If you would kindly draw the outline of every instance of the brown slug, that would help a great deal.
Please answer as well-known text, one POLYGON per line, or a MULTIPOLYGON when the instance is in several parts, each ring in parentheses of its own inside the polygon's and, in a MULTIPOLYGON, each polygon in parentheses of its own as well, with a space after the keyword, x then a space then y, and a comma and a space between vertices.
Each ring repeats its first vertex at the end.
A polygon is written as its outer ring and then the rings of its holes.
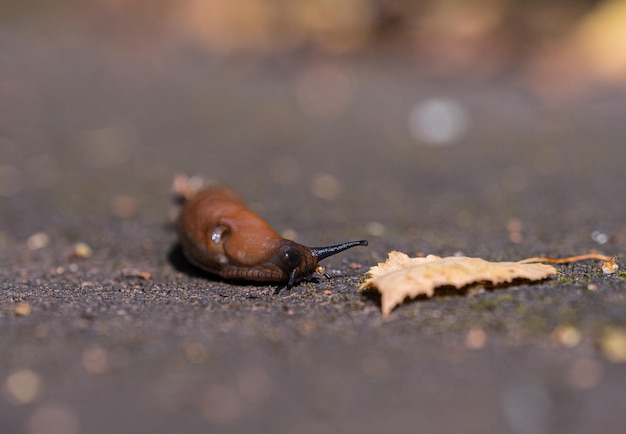
MULTIPOLYGON (((309 277, 316 271, 321 260, 355 246, 368 246, 366 240, 348 242, 326 247, 307 247, 282 237, 275 231, 259 216, 245 206, 235 192, 225 187, 218 187, 205 188, 188 195, 179 214, 176 225, 180 245, 187 260, 197 267, 228 280, 240 280, 284 284, 290 289, 298 282, 309 277)), ((328 278, 331 277, 321 269, 321 273, 328 278)))

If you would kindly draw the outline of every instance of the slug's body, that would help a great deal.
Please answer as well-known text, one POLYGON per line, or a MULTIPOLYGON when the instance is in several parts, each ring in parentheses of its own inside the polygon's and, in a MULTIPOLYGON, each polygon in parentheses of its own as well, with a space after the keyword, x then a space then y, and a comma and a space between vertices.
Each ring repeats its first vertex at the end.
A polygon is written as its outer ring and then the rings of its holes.
POLYGON ((277 233, 260 217, 244 205, 236 193, 224 187, 209 187, 192 194, 184 204, 177 221, 177 230, 180 244, 187 260, 196 266, 226 279, 254 281, 272 283, 285 283, 289 289, 297 282, 310 276, 316 269, 320 260, 357 245, 367 245, 367 241, 357 241, 321 248, 311 248, 283 238, 277 233))

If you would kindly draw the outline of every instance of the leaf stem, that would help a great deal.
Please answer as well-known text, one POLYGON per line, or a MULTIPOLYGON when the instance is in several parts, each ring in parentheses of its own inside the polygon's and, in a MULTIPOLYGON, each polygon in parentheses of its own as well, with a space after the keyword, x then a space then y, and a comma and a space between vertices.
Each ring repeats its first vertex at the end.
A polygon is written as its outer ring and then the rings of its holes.
POLYGON ((568 263, 585 260, 594 259, 592 260, 609 261, 614 260, 614 257, 606 255, 595 253, 590 253, 588 254, 578 255, 565 258, 534 257, 525 259, 518 262, 518 263, 523 264, 541 262, 546 262, 560 264, 564 263, 568 263))

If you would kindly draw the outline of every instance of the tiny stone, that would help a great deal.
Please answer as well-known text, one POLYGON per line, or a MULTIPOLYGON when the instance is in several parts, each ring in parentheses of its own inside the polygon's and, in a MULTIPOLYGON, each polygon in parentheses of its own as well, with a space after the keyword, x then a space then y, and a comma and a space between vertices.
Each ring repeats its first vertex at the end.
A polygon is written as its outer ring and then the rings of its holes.
POLYGON ((466 346, 470 349, 480 349, 484 347, 487 340, 487 336, 485 332, 482 328, 478 327, 472 327, 468 332, 466 336, 466 342, 465 340, 466 346))
POLYGON ((92 250, 89 245, 86 244, 86 243, 80 242, 74 245, 74 255, 79 258, 88 258, 92 256, 92 250))
POLYGON ((38 250, 43 248, 48 245, 50 240, 48 235, 43 232, 39 232, 30 236, 27 241, 27 247, 31 250, 38 250))
POLYGON ((21 369, 9 375, 6 381, 6 386, 8 394, 16 404, 28 404, 34 401, 37 397, 41 388, 41 379, 37 373, 29 369, 21 369))
POLYGON ((572 348, 578 345, 581 341, 581 335, 580 331, 576 328, 572 326, 559 326, 554 330, 553 335, 556 341, 561 345, 568 348, 572 348))
POLYGON ((17 303, 14 309, 14 313, 18 316, 27 316, 31 314, 32 312, 32 307, 29 303, 25 302, 20 302, 18 303, 17 303))
POLYGON ((310 188, 313 194, 319 198, 329 201, 336 199, 340 196, 342 187, 338 179, 332 175, 327 173, 317 173, 310 182, 310 188))
POLYGON ((626 329, 610 329, 601 337, 600 345, 606 358, 611 362, 616 363, 626 363, 626 329))

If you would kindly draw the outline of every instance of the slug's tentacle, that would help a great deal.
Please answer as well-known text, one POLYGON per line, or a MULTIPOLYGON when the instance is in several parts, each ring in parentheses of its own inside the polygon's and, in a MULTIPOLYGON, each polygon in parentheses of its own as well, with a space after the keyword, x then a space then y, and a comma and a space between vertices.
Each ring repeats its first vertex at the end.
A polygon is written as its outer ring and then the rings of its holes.
POLYGON ((295 269, 294 268, 290 274, 289 280, 287 284, 287 289, 289 290, 295 285, 296 281, 296 274, 297 270, 295 269))

